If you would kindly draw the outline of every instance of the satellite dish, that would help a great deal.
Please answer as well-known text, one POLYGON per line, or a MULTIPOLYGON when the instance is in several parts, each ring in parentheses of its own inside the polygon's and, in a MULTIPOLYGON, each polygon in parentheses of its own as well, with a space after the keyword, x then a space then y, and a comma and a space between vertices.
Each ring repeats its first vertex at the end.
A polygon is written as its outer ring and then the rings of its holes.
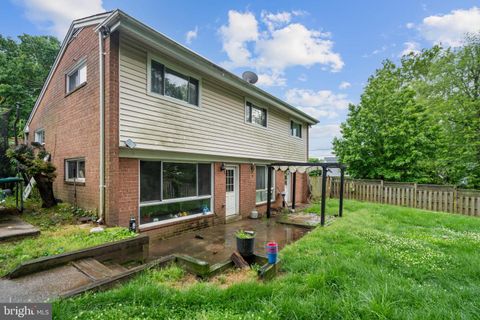
POLYGON ((258 80, 258 75, 251 71, 245 71, 242 75, 243 80, 251 84, 255 84, 258 80))

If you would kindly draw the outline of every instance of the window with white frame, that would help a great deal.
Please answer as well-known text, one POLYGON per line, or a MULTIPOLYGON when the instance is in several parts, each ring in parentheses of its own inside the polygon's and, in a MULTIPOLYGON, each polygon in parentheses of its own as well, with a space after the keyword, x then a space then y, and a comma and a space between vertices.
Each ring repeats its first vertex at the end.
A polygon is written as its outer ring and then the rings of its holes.
POLYGON ((245 111, 245 116, 246 122, 256 124, 265 127, 267 127, 267 110, 264 108, 259 107, 248 101, 246 102, 245 111))
POLYGON ((84 61, 77 66, 71 71, 67 74, 66 81, 66 85, 67 93, 70 93, 83 84, 87 81, 87 68, 86 61, 84 61))
POLYGON ((43 144, 45 143, 45 130, 43 129, 39 129, 35 131, 35 137, 34 135, 35 140, 34 141, 38 143, 43 144))
POLYGON ((294 121, 291 121, 291 135, 300 138, 302 138, 302 126, 301 124, 294 121))
POLYGON ((161 161, 140 161, 140 224, 153 223, 173 219, 187 217, 193 215, 210 213, 212 204, 212 172, 210 163, 188 163, 161 161))
POLYGON ((150 59, 150 87, 149 89, 152 93, 177 99, 192 105, 199 106, 199 93, 200 89, 199 80, 195 78, 172 69, 153 59, 150 59))
MULTIPOLYGON (((267 166, 256 166, 256 204, 267 202, 267 195, 268 173, 267 166)), ((271 195, 271 200, 274 201, 275 199, 275 172, 272 168, 271 195)))
POLYGON ((78 159, 69 159, 65 161, 65 180, 71 182, 85 182, 85 159, 81 158, 76 158, 78 159))

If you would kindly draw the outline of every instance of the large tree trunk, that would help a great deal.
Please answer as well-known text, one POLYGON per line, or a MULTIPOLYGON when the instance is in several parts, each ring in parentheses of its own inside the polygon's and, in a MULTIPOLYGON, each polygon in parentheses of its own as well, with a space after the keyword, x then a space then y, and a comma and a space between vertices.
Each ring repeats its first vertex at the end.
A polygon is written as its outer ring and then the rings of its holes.
POLYGON ((54 206, 57 205, 57 201, 54 196, 53 189, 53 182, 49 181, 50 180, 46 177, 42 175, 39 174, 34 176, 40 195, 42 199, 42 208, 49 208, 54 206))

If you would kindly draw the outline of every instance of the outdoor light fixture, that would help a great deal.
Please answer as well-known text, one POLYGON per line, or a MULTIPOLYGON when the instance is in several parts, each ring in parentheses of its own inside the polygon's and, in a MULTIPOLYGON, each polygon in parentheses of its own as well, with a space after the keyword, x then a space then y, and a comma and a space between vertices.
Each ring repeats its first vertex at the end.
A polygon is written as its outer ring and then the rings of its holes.
POLYGON ((225 171, 225 163, 222 163, 220 167, 220 169, 221 171, 225 171))
POLYGON ((255 170, 255 163, 251 163, 250 167, 252 174, 255 170))
POLYGON ((127 139, 125 142, 126 147, 130 148, 132 149, 136 147, 136 143, 132 140, 131 139, 127 139))

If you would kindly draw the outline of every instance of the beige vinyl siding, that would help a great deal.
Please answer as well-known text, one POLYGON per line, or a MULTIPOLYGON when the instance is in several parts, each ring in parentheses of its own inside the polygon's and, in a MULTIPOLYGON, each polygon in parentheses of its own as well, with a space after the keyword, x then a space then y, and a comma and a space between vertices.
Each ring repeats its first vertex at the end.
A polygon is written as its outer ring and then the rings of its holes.
MULTIPOLYGON (((290 116, 266 105, 258 104, 268 109, 267 128, 245 123, 245 97, 239 92, 233 91, 206 77, 201 78, 200 107, 190 106, 147 94, 147 52, 160 56, 160 54, 121 34, 120 43, 120 143, 131 138, 136 144, 136 148, 142 149, 217 155, 222 156, 255 159, 306 161, 306 124, 302 123, 302 139, 290 136, 290 116)), ((188 66, 180 65, 181 68, 189 70, 188 66)), ((190 68, 194 74, 198 72, 190 68)))

